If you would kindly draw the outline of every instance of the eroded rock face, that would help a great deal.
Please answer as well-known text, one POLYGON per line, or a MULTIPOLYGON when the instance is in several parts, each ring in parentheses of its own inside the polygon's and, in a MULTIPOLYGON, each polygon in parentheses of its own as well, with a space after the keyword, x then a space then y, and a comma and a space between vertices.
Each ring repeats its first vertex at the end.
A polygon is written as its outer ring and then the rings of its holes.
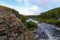
POLYGON ((25 28, 21 21, 12 13, 8 12, 10 13, 4 13, 6 12, 2 13, 4 12, 0 12, 0 40, 33 40, 31 35, 29 33, 27 29, 28 28, 25 28))

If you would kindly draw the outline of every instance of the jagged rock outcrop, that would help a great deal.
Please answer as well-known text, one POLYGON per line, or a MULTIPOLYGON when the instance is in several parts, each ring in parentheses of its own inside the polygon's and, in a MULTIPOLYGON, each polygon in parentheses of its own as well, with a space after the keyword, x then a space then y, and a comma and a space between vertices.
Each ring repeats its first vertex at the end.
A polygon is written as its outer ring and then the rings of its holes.
POLYGON ((1 11, 1 8, 0 11, 0 40, 33 40, 33 38, 27 29, 23 24, 20 19, 18 19, 14 13, 9 12, 5 12, 1 11))

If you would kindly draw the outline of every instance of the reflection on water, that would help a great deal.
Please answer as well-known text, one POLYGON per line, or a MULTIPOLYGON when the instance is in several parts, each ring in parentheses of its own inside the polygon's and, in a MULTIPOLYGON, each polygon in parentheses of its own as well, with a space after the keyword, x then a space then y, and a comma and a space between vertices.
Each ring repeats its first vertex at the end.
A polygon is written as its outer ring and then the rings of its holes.
MULTIPOLYGON (((57 34, 56 29, 59 29, 57 28, 55 26, 44 23, 40 23, 39 21, 31 20, 33 19, 29 19, 25 22, 27 22, 31 21, 36 23, 37 25, 37 29, 33 31, 33 33, 35 36, 35 40, 60 40, 60 37, 57 37, 57 34)), ((59 30, 59 31, 60 31, 60 30, 59 30)))

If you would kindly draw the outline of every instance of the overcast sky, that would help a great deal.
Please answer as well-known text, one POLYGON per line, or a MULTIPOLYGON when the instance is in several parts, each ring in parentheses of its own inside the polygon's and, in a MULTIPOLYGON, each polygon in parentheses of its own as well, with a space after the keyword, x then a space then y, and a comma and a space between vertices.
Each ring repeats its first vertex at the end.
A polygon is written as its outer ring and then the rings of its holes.
POLYGON ((18 11, 19 11, 20 14, 27 15, 36 15, 40 14, 40 13, 54 8, 59 7, 60 7, 60 0, 0 0, 0 5, 3 5, 8 7, 13 8, 18 11))

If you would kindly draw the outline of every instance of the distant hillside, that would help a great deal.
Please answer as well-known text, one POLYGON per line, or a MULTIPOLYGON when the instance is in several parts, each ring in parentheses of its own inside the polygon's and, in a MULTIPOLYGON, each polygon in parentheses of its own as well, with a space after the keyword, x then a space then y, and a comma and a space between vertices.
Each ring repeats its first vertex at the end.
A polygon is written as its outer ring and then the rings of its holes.
MULTIPOLYGON (((42 13, 41 14, 37 16, 35 15, 36 16, 32 15, 26 17, 31 18, 35 20, 39 20, 38 21, 47 23, 59 26, 60 28, 60 20, 58 20, 60 17, 60 7, 56 8, 55 8, 42 13)), ((30 23, 25 23, 25 25, 26 25, 28 29, 35 29, 36 28, 36 24, 32 22, 28 22, 30 23), (32 25, 32 23, 33 23, 33 24, 32 25), (32 28, 32 26, 33 26, 33 27, 32 28)))
POLYGON ((60 19, 60 7, 56 8, 55 8, 42 13, 37 17, 32 19, 38 20, 42 22, 48 23, 60 26, 60 20, 57 19, 60 19))
POLYGON ((30 15, 25 17, 32 18, 37 18, 39 16, 37 15, 30 15))
POLYGON ((39 15, 39 17, 48 19, 53 18, 58 19, 56 18, 60 18, 60 7, 56 8, 55 8, 51 10, 41 13, 41 15, 39 15))

